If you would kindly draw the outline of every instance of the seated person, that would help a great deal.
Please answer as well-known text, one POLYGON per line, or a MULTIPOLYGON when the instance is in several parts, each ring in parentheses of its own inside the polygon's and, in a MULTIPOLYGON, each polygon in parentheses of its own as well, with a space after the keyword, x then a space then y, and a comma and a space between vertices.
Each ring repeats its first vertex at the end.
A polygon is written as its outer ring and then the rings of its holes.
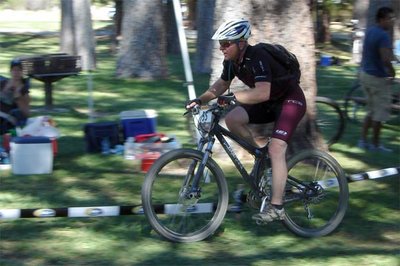
POLYGON ((18 126, 20 127, 24 126, 28 117, 30 112, 29 79, 23 77, 22 64, 20 60, 12 60, 10 66, 11 79, 1 77, 0 80, 0 135, 6 134, 9 130, 18 126))

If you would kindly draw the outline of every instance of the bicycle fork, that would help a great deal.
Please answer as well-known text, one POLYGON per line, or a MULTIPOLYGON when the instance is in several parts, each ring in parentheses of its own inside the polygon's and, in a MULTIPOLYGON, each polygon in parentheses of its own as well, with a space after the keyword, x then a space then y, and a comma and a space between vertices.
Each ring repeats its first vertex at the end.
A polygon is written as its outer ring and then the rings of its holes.
POLYGON ((208 172, 203 172, 205 171, 207 162, 211 155, 212 148, 215 142, 215 138, 211 138, 208 142, 200 141, 198 146, 198 150, 203 150, 204 145, 207 143, 202 160, 198 166, 198 161, 194 160, 190 165, 184 183, 184 188, 189 187, 185 196, 189 199, 199 199, 201 196, 201 189, 199 185, 202 177, 207 181, 210 177, 208 172), (192 179, 192 185, 189 184, 192 179), (196 170, 197 167, 197 172, 196 170))

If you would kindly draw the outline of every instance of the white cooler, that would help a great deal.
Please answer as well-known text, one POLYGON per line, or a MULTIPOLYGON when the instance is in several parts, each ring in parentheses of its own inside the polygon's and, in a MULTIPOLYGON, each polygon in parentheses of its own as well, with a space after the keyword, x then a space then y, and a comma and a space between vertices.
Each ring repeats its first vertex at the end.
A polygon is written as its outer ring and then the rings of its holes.
POLYGON ((13 174, 19 175, 42 174, 48 174, 52 173, 53 167, 53 151, 52 144, 50 139, 46 137, 15 137, 11 139, 10 148, 10 156, 12 171, 13 174))

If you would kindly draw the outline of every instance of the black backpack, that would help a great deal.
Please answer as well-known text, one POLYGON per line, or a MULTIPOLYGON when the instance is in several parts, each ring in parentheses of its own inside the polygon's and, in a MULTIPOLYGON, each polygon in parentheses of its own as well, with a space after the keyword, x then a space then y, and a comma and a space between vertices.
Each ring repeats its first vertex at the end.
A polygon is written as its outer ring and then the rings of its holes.
POLYGON ((260 47, 264 49, 278 62, 288 71, 288 75, 276 78, 275 80, 279 80, 291 78, 296 77, 300 79, 301 72, 300 69, 300 65, 298 61, 296 56, 285 48, 285 47, 279 44, 261 43, 260 43, 255 46, 260 47))

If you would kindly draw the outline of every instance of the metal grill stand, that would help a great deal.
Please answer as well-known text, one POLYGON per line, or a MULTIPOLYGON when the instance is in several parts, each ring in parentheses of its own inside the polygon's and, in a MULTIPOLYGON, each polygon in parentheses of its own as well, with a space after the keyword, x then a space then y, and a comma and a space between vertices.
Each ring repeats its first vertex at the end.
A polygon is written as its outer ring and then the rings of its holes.
POLYGON ((22 60, 24 74, 39 81, 44 82, 45 100, 45 108, 49 110, 53 108, 53 99, 52 95, 53 89, 53 83, 67 77, 79 74, 81 70, 81 60, 80 56, 74 56, 68 55, 64 53, 60 53, 56 54, 48 54, 36 56, 31 56, 19 58, 22 60))

